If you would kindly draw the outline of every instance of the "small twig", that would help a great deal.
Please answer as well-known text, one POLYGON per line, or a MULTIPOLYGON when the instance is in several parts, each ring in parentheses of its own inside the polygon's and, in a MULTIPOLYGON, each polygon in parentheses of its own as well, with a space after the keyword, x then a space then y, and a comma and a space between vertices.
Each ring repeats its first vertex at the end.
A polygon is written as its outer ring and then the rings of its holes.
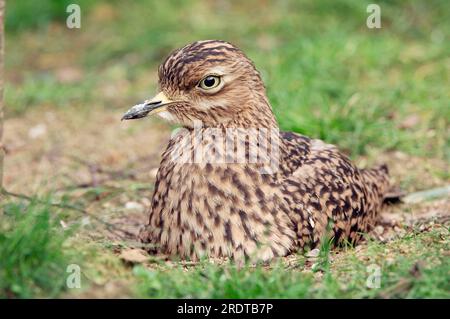
MULTIPOLYGON (((81 165, 87 166, 88 169, 91 176, 91 181, 87 182, 80 183, 67 187, 63 187, 56 190, 68 190, 88 188, 93 188, 104 185, 108 182, 111 181, 127 179, 134 180, 138 180, 137 176, 142 172, 149 171, 153 166, 147 166, 142 168, 136 169, 128 169, 112 170, 103 168, 100 164, 92 163, 86 160, 73 155, 68 157, 81 165), (106 175, 106 177, 98 177, 98 174, 106 175)), ((140 159, 144 159, 147 157, 143 157, 140 159)))
POLYGON ((86 211, 81 208, 69 204, 57 203, 50 203, 22 194, 10 192, 5 189, 2 189, 1 193, 6 196, 9 196, 18 198, 26 200, 31 202, 32 201, 36 201, 40 203, 41 204, 48 204, 55 207, 68 209, 77 211, 85 214, 89 214, 86 211))
MULTIPOLYGON (((73 183, 72 185, 68 186, 61 187, 54 189, 57 191, 63 191, 81 189, 104 187, 112 189, 122 189, 121 187, 113 186, 107 184, 107 182, 112 181, 112 179, 107 177, 105 178, 96 178, 96 186, 92 181, 88 182, 78 183, 77 184, 73 183)), ((66 176, 69 178, 73 181, 73 180, 70 176, 66 176)))
POLYGON ((0 191, 2 195, 14 197, 22 199, 31 202, 35 201, 41 204, 47 204, 51 206, 63 209, 69 209, 84 214, 101 223, 111 230, 112 229, 122 232, 127 235, 132 236, 136 235, 126 230, 121 229, 114 225, 109 223, 98 217, 89 213, 84 209, 70 204, 58 203, 48 202, 44 201, 22 194, 10 192, 3 188, 0 191))
POLYGON ((91 174, 95 173, 104 174, 108 175, 110 179, 121 178, 137 179, 136 178, 136 176, 137 170, 126 171, 122 170, 110 170, 102 168, 99 164, 93 163, 90 162, 81 158, 73 155, 69 157, 76 162, 83 165, 87 166, 91 174))

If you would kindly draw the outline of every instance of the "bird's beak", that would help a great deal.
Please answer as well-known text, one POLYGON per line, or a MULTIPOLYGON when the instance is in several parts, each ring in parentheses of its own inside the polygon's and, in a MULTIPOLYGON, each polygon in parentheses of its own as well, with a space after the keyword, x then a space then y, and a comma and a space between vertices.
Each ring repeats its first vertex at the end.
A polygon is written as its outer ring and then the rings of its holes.
POLYGON ((144 103, 136 105, 129 109, 123 116, 121 120, 125 120, 136 119, 145 117, 149 115, 155 114, 166 110, 166 106, 174 101, 169 100, 163 92, 160 92, 153 98, 144 102, 144 103))

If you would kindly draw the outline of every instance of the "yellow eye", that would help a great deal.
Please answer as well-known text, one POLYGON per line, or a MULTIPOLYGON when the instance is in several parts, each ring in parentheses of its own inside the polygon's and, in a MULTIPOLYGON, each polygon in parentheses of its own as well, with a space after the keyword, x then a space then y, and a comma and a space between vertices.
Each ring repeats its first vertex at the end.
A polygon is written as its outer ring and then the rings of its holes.
POLYGON ((205 90, 207 90, 212 89, 216 87, 220 84, 221 80, 219 76, 212 75, 208 75, 210 76, 207 76, 199 82, 199 87, 205 90))

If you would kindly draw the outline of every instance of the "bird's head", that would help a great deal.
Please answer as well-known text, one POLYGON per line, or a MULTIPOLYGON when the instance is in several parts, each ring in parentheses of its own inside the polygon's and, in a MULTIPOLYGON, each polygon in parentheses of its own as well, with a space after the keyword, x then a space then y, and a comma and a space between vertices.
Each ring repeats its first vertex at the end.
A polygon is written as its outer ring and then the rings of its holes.
POLYGON ((159 93, 153 98, 133 107, 123 115, 123 119, 134 119, 153 114, 158 114, 165 119, 182 125, 186 127, 193 127, 196 121, 207 127, 275 127, 276 123, 270 106, 267 99, 264 85, 258 72, 249 58, 239 49, 228 42, 213 40, 205 40, 192 43, 172 52, 159 67, 159 93))

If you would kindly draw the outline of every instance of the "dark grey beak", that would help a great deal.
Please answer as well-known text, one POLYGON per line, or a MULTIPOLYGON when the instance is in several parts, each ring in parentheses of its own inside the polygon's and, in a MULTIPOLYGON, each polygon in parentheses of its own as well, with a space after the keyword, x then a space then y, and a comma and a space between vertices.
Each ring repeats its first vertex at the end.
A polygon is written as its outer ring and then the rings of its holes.
POLYGON ((121 120, 126 120, 137 119, 145 117, 152 111, 164 105, 161 101, 149 101, 151 102, 141 103, 143 104, 138 104, 129 109, 123 116, 121 120))

